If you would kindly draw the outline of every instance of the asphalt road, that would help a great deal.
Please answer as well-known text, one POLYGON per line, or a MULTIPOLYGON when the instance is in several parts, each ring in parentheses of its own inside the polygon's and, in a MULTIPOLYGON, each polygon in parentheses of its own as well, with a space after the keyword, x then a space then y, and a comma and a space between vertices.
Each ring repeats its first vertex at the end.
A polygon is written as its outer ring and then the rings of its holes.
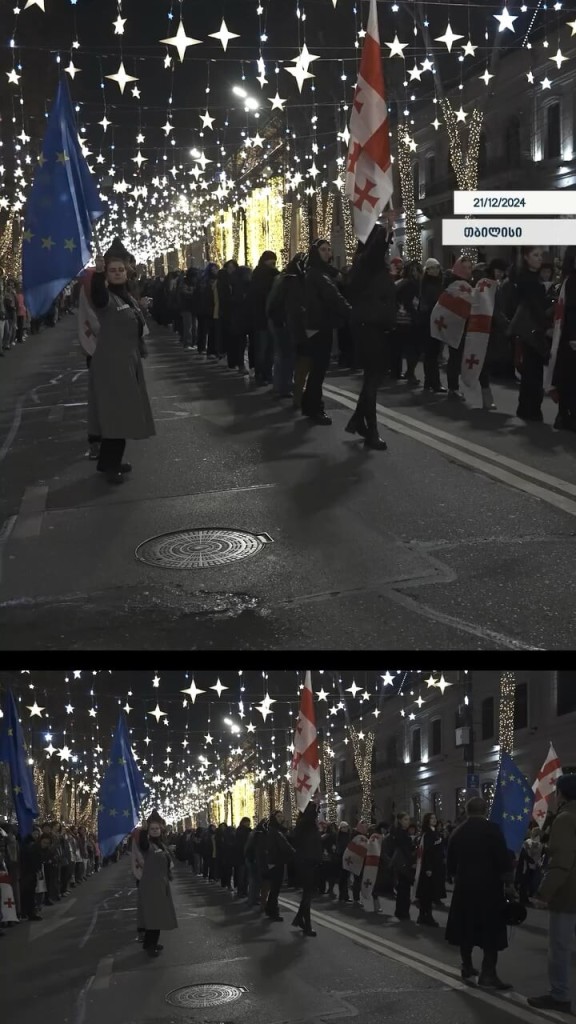
MULTIPOLYGON (((575 436, 515 420, 515 385, 494 386, 498 412, 489 412, 408 391, 403 384, 379 392, 381 431, 390 445, 387 453, 370 452, 343 430, 361 378, 332 371, 326 391, 333 427, 315 427, 245 379, 182 350, 170 332, 154 329, 146 371, 159 434, 149 441, 129 444, 127 454, 135 471, 122 488, 110 488, 86 459, 87 376, 72 317, 11 351, 0 363, 0 650, 438 650, 487 650, 574 649, 574 569, 576 550, 575 436), (177 530, 242 530, 254 555, 230 563, 191 569, 160 568, 137 560, 136 547, 148 539, 177 530)), ((551 425, 556 409, 548 401, 544 416, 551 425)))
MULTIPOLYGON (((361 1024, 409 1024, 424 1020, 428 1024, 514 1024, 518 1020, 533 1024, 571 1019, 564 1015, 534 1011, 526 1005, 526 996, 546 991, 546 914, 530 910, 528 923, 511 933, 509 950, 501 955, 499 975, 514 985, 514 991, 499 997, 460 982, 458 952, 444 942, 443 927, 433 931, 392 919, 393 904, 385 900, 383 916, 367 915, 348 904, 342 908, 323 897, 313 903, 313 920, 318 936, 307 940, 290 924, 298 895, 287 889, 282 896, 283 924, 273 924, 226 892, 191 875, 188 868, 178 865, 173 888, 180 928, 160 936, 165 949, 157 960, 148 960, 136 940, 135 890, 127 857, 89 879, 61 903, 43 910, 43 922, 14 924, 1 941, 0 986, 4 1019, 22 1024, 37 1024, 38 1019, 65 1024, 325 1024, 339 1020, 356 1020, 361 1024), (224 1005, 182 1009, 167 1002, 168 995, 183 987, 215 984, 240 988, 238 998, 224 1005)), ((438 920, 445 926, 446 911, 437 911, 438 920)))

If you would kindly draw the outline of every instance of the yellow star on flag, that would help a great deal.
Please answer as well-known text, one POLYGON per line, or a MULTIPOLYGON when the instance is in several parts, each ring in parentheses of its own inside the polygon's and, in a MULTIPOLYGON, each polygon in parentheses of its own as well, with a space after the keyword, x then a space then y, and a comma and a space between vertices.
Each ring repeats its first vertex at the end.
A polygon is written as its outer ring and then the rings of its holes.
POLYGON ((117 814, 117 810, 115 809, 111 809, 109 812, 110 815, 112 816, 116 816, 117 814))
POLYGON ((29 242, 33 239, 34 235, 33 234, 30 230, 26 230, 23 234, 23 240, 29 242))
POLYGON ((46 158, 43 153, 41 153, 38 158, 38 163, 42 168, 46 162, 46 158))
POLYGON ((68 161, 69 161, 69 158, 66 152, 58 152, 57 155, 57 162, 64 164, 68 161))
POLYGON ((71 252, 73 252, 77 247, 75 242, 74 239, 68 239, 64 241, 64 245, 65 249, 71 252))
POLYGON ((52 247, 54 247, 55 243, 50 236, 46 238, 42 238, 42 248, 46 248, 50 251, 52 247))
POLYGON ((22 792, 22 788, 18 785, 13 787, 13 791, 15 795, 21 794, 22 792))

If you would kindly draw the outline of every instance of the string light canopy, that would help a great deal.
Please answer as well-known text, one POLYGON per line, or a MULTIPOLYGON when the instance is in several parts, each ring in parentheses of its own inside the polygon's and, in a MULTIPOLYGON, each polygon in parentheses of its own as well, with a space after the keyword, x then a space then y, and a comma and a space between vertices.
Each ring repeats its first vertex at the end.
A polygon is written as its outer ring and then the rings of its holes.
MULTIPOLYGON (((6 88, 0 97, 2 158, 0 165, 0 256, 18 262, 18 230, 41 148, 48 98, 55 95, 58 74, 67 73, 77 111, 79 134, 91 169, 109 206, 100 230, 103 247, 118 233, 139 261, 183 260, 187 246, 208 247, 222 259, 237 254, 253 261, 261 254, 247 251, 243 227, 248 221, 252 247, 270 248, 274 240, 310 241, 296 214, 317 191, 326 234, 332 213, 344 226, 346 257, 351 258, 354 242, 348 205, 341 191, 343 129, 348 125, 368 5, 352 0, 318 0, 304 8, 295 0, 294 20, 286 20, 286 8, 269 0, 237 0, 217 31, 213 7, 183 0, 178 5, 140 4, 137 18, 118 0, 105 0, 109 15, 83 0, 31 0, 16 6, 3 71, 6 88), (256 191, 271 188, 272 207, 281 206, 274 239, 260 231, 263 201, 251 202, 256 191)), ((418 131, 437 82, 482 78, 491 89, 499 86, 489 59, 495 45, 505 54, 515 49, 543 53, 542 69, 525 68, 538 92, 554 85, 553 73, 542 70, 552 62, 563 71, 574 25, 562 4, 532 0, 520 6, 491 2, 461 8, 440 0, 428 6, 424 27, 405 3, 378 4, 382 38, 387 40, 385 54, 391 125, 408 124, 411 139, 418 131), (555 57, 544 51, 546 31, 558 37, 555 57)), ((472 119, 467 146, 470 158, 480 127, 472 119)), ((446 129, 455 148, 453 121, 434 119, 439 131, 446 129)), ((468 112, 451 99, 459 128, 468 112)), ((467 189, 477 161, 468 158, 467 189)))
POLYGON ((499 731, 500 761, 503 753, 513 756, 514 738, 514 721, 516 678, 513 672, 503 672, 501 676, 500 687, 499 718, 499 731))

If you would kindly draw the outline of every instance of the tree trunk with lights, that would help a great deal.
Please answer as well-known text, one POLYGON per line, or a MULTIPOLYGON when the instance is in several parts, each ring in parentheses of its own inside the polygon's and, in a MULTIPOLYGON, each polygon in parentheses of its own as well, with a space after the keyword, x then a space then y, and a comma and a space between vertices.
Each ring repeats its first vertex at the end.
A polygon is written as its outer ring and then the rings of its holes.
POLYGON ((370 822, 372 810, 372 764, 375 736, 373 732, 364 733, 362 739, 358 730, 354 726, 348 725, 353 747, 354 761, 360 781, 362 794, 361 819, 370 822))
MULTIPOLYGON (((478 165, 481 133, 484 114, 480 109, 473 109, 467 131, 466 147, 464 146, 460 134, 456 114, 448 100, 444 98, 441 102, 441 107, 446 125, 449 138, 451 163, 455 173, 459 191, 473 191, 477 189, 478 183, 478 165)), ((462 248, 462 256, 469 256, 472 261, 477 262, 478 252, 476 248, 462 248)))
POLYGON ((405 255, 408 261, 422 262, 422 250, 421 231, 417 220, 415 187, 410 154, 411 153, 410 144, 411 140, 409 126, 405 124, 398 125, 397 136, 398 166, 403 209, 405 214, 405 255))
POLYGON ((514 744, 514 724, 515 690, 516 682, 514 672, 504 672, 501 677, 500 684, 499 729, 500 760, 504 752, 512 757, 514 744))
POLYGON ((325 785, 324 790, 326 795, 327 811, 327 821, 333 823, 337 823, 337 807, 334 786, 333 761, 334 754, 329 744, 324 741, 322 755, 322 759, 325 785))

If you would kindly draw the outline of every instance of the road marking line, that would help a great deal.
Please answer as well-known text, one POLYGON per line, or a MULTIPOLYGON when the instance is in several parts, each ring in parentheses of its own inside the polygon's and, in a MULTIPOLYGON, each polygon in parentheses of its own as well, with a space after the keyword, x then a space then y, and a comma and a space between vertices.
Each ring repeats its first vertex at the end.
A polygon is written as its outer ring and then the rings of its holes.
POLYGON ((74 1016, 74 1024, 84 1024, 86 1013, 86 997, 96 977, 92 976, 87 981, 80 992, 76 1001, 74 1016))
POLYGON ((16 523, 12 532, 13 539, 20 540, 39 536, 41 530, 44 513, 46 509, 47 498, 49 489, 47 485, 29 487, 25 491, 20 506, 16 523))
POLYGON ((99 913, 99 907, 97 906, 94 911, 90 924, 87 931, 82 939, 79 944, 79 948, 82 949, 86 944, 89 940, 95 928, 97 921, 99 913))
MULTIPOLYGON (((515 472, 552 487, 576 498, 576 486, 566 481, 485 447, 418 420, 377 403, 377 409, 386 419, 395 421, 408 427, 414 428, 421 432, 445 441, 462 448, 467 451, 511 469, 515 472)), ((328 384, 326 388, 327 392, 331 390, 338 394, 357 402, 357 395, 344 389, 328 384)))
POLYGON ((0 462, 4 460, 9 452, 19 429, 21 423, 23 406, 27 396, 23 396, 18 402, 15 410, 11 427, 4 443, 0 449, 0 462))
POLYGON ((100 990, 109 988, 110 984, 114 959, 114 955, 107 955, 99 961, 93 985, 93 988, 100 990))
MULTIPOLYGON (((545 489, 497 465, 493 465, 465 451, 460 451, 457 447, 441 442, 417 427, 413 428, 388 417, 387 410, 383 412, 381 406, 377 406, 379 421, 386 424, 390 429, 426 445, 471 469, 475 469, 487 476, 492 477, 513 488, 524 492, 564 511, 576 517, 576 503, 563 495, 545 489)), ((325 393, 351 409, 356 407, 356 400, 351 400, 335 392, 331 394, 329 388, 325 388, 325 393)), ((572 489, 572 485, 564 484, 556 478, 551 477, 555 482, 554 486, 559 490, 565 487, 566 491, 572 489)), ((527 477, 531 474, 527 466, 523 471, 527 477)), ((494 460, 501 457, 493 455, 494 460)))
POLYGON ((65 405, 57 405, 52 407, 51 411, 48 417, 49 422, 56 422, 63 421, 64 417, 64 413, 65 405))
MULTIPOLYGON (((366 932, 346 922, 335 921, 312 909, 312 915, 316 922, 340 935, 350 938, 356 943, 443 983, 458 992, 468 993, 471 997, 486 1003, 519 1019, 534 1024, 544 1016, 552 1020, 562 1020, 562 1016, 555 1014, 541 1014, 524 1005, 511 1001, 508 996, 496 997, 487 992, 465 983, 457 977, 456 969, 421 953, 401 947, 378 936, 367 936, 366 932)), ((298 911, 298 905, 281 896, 278 902, 294 911, 298 911)))

